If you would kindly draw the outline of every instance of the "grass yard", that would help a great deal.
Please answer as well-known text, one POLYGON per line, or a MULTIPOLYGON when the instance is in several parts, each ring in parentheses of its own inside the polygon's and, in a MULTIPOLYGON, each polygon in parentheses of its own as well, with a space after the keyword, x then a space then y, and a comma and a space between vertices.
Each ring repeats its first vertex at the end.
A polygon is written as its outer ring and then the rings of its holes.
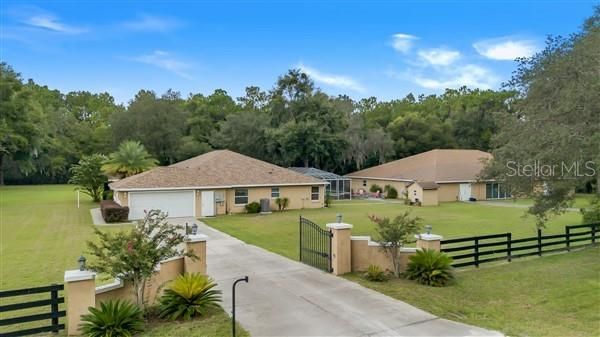
MULTIPOLYGON (((189 321, 185 321, 167 322, 163 321, 150 323, 145 331, 135 336, 142 337, 151 337, 180 336, 192 337, 225 336, 231 336, 231 318, 220 308, 210 309, 205 316, 189 321)), ((236 336, 246 337, 250 334, 242 328, 238 323, 236 326, 236 336)))
MULTIPOLYGON (((36 185, 34 186, 0 186, 0 290, 14 289, 47 285, 53 283, 63 283, 64 271, 68 269, 77 269, 77 258, 86 251, 86 241, 94 238, 90 209, 100 206, 81 193, 81 206, 77 209, 77 196, 72 185, 36 185)), ((148 330, 139 336, 230 336, 231 322, 227 314, 222 309, 214 309, 206 317, 187 322, 155 322, 150 324, 148 330)), ((37 313, 45 308, 32 308, 10 313, 21 315, 37 313)), ((21 326, 12 326, 10 330, 46 325, 46 320, 21 326)), ((111 231, 121 230, 130 226, 108 226, 101 229, 111 231)), ((240 328, 238 336, 248 336, 247 332, 240 328)), ((1 327, 0 332, 10 331, 5 327, 1 327)), ((27 300, 39 299, 31 296, 27 300)), ((19 297, 12 297, 11 303, 19 297)), ((3 299, 2 304, 10 303, 3 299)), ((47 293, 39 296, 48 297, 47 293)), ((60 335, 67 335, 63 330, 60 335)))
MULTIPOLYGON (((573 203, 572 208, 578 208, 576 209, 584 208, 590 205, 590 202, 594 196, 593 194, 577 194, 573 203)), ((493 202, 508 203, 512 203, 512 204, 528 206, 533 205, 533 200, 528 198, 522 199, 512 199, 498 200, 493 202)))
POLYGON ((404 279, 392 280, 383 283, 369 282, 356 273, 344 276, 364 286, 409 303, 441 317, 500 331, 509 336, 581 337, 600 336, 600 247, 595 247, 576 252, 547 256, 478 269, 470 269, 457 272, 457 281, 448 287, 440 288, 426 287, 404 279))
MULTIPOLYGON (((433 225, 433 233, 442 235, 446 238, 513 232, 513 238, 535 236, 536 232, 533 217, 523 217, 525 209, 519 208, 492 206, 474 203, 462 203, 456 202, 444 203, 436 207, 413 207, 398 203, 375 201, 354 200, 335 202, 331 208, 319 209, 292 210, 264 215, 247 214, 222 216, 203 220, 211 226, 251 244, 256 245, 293 259, 298 259, 298 218, 300 214, 322 226, 329 222, 334 222, 338 213, 342 213, 344 222, 354 225, 352 235, 374 235, 374 226, 368 218, 370 214, 392 217, 406 210, 410 209, 414 215, 422 217, 425 224, 433 225)), ((581 215, 577 212, 568 212, 551 220, 543 233, 548 234, 564 233, 564 225, 581 223, 581 215)))

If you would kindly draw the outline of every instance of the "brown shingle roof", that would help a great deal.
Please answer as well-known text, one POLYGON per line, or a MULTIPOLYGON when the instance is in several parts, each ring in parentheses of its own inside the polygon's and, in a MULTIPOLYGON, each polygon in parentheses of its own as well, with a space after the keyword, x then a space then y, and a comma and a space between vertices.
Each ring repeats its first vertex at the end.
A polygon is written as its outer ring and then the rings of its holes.
POLYGON ((350 177, 357 177, 387 179, 394 179, 411 181, 446 182, 475 181, 484 167, 484 160, 491 159, 491 154, 477 150, 447 149, 436 149, 373 167, 347 174, 350 177))
POLYGON ((324 181, 314 178, 259 160, 228 150, 217 150, 165 167, 159 167, 115 182, 110 185, 113 190, 168 188, 233 186, 274 185, 326 184, 324 181))
POLYGON ((420 181, 416 183, 421 186, 423 190, 435 190, 439 188, 439 184, 429 181, 420 181))

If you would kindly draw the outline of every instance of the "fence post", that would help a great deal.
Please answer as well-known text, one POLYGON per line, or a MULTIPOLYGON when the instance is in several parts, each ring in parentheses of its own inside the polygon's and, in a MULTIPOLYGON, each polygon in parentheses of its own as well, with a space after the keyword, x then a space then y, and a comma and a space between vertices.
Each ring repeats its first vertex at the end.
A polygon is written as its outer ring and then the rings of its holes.
POLYGON ((207 273, 206 245, 206 243, 208 236, 203 234, 199 234, 191 235, 192 234, 186 236, 186 252, 191 252, 198 258, 193 258, 186 256, 184 258, 184 271, 188 273, 198 273, 206 275, 207 273))
POLYGON ((512 250, 511 252, 512 246, 512 233, 507 233, 507 258, 508 262, 511 262, 512 260, 512 250))
POLYGON ((566 246, 567 251, 571 252, 570 251, 570 226, 565 226, 566 246))
POLYGON ((541 256, 542 254, 542 240, 541 235, 542 237, 542 232, 541 228, 538 228, 537 231, 537 240, 538 256, 541 256))
POLYGON ((299 219, 299 261, 302 261, 302 235, 303 237, 302 228, 302 217, 300 214, 299 219))
MULTIPOLYGON (((58 314, 58 289, 54 287, 51 291, 51 312, 54 316, 58 314)), ((51 325, 57 329, 51 331, 54 333, 58 333, 59 332, 58 328, 59 320, 58 316, 51 318, 51 325)), ((52 284, 53 286, 57 286, 56 284, 52 284)))
POLYGON ((437 251, 441 251, 441 241, 443 237, 439 235, 433 234, 423 233, 425 234, 419 234, 415 235, 416 240, 417 238, 416 247, 419 249, 431 249, 437 251))
POLYGON ((594 244, 595 244, 596 240, 596 224, 592 224, 591 228, 592 230, 592 234, 591 232, 592 236, 591 243, 594 244))
POLYGON ((81 321, 80 317, 83 315, 88 313, 88 307, 95 307, 95 279, 96 273, 86 270, 70 270, 65 272, 64 278, 65 286, 65 294, 67 298, 66 314, 67 316, 67 333, 69 336, 82 334, 79 328, 81 321))
POLYGON ((476 238, 474 240, 474 259, 475 265, 478 269, 479 265, 479 240, 480 239, 476 238))
POLYGON ((325 226, 332 231, 331 245, 331 251, 332 257, 331 262, 334 275, 339 275, 351 272, 351 229, 354 227, 350 224, 344 223, 329 223, 325 226))

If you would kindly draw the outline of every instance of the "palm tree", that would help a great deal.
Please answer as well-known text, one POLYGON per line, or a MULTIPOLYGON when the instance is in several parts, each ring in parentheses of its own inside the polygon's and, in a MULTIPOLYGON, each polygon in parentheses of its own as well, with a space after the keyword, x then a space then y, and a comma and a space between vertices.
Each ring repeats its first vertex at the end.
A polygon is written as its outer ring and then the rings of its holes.
POLYGON ((122 177, 126 177, 140 173, 156 166, 158 161, 152 157, 141 143, 137 141, 125 141, 120 144, 118 150, 110 154, 108 159, 105 163, 102 168, 107 174, 122 177))

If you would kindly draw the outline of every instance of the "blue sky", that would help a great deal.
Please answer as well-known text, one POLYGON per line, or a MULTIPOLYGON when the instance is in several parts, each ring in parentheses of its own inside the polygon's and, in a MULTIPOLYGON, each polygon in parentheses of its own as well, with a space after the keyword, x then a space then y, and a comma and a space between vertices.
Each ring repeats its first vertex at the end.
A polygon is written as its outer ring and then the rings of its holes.
POLYGON ((382 99, 401 98, 410 93, 440 93, 447 87, 467 86, 497 89, 515 68, 514 57, 530 55, 541 48, 547 35, 565 35, 578 30, 583 20, 592 14, 593 1, 537 1, 533 2, 435 1, 424 2, 360 1, 339 2, 295 1, 280 2, 266 1, 145 1, 133 2, 109 1, 47 1, 33 2, 8 0, 0 4, 0 58, 11 65, 25 77, 65 92, 73 90, 108 91, 120 102, 128 102, 139 89, 150 89, 161 93, 171 88, 185 95, 191 92, 207 94, 218 88, 226 89, 233 97, 242 96, 245 86, 256 85, 266 90, 271 88, 279 76, 291 68, 300 68, 311 75, 319 87, 329 94, 345 93, 356 99, 372 96, 382 99))

